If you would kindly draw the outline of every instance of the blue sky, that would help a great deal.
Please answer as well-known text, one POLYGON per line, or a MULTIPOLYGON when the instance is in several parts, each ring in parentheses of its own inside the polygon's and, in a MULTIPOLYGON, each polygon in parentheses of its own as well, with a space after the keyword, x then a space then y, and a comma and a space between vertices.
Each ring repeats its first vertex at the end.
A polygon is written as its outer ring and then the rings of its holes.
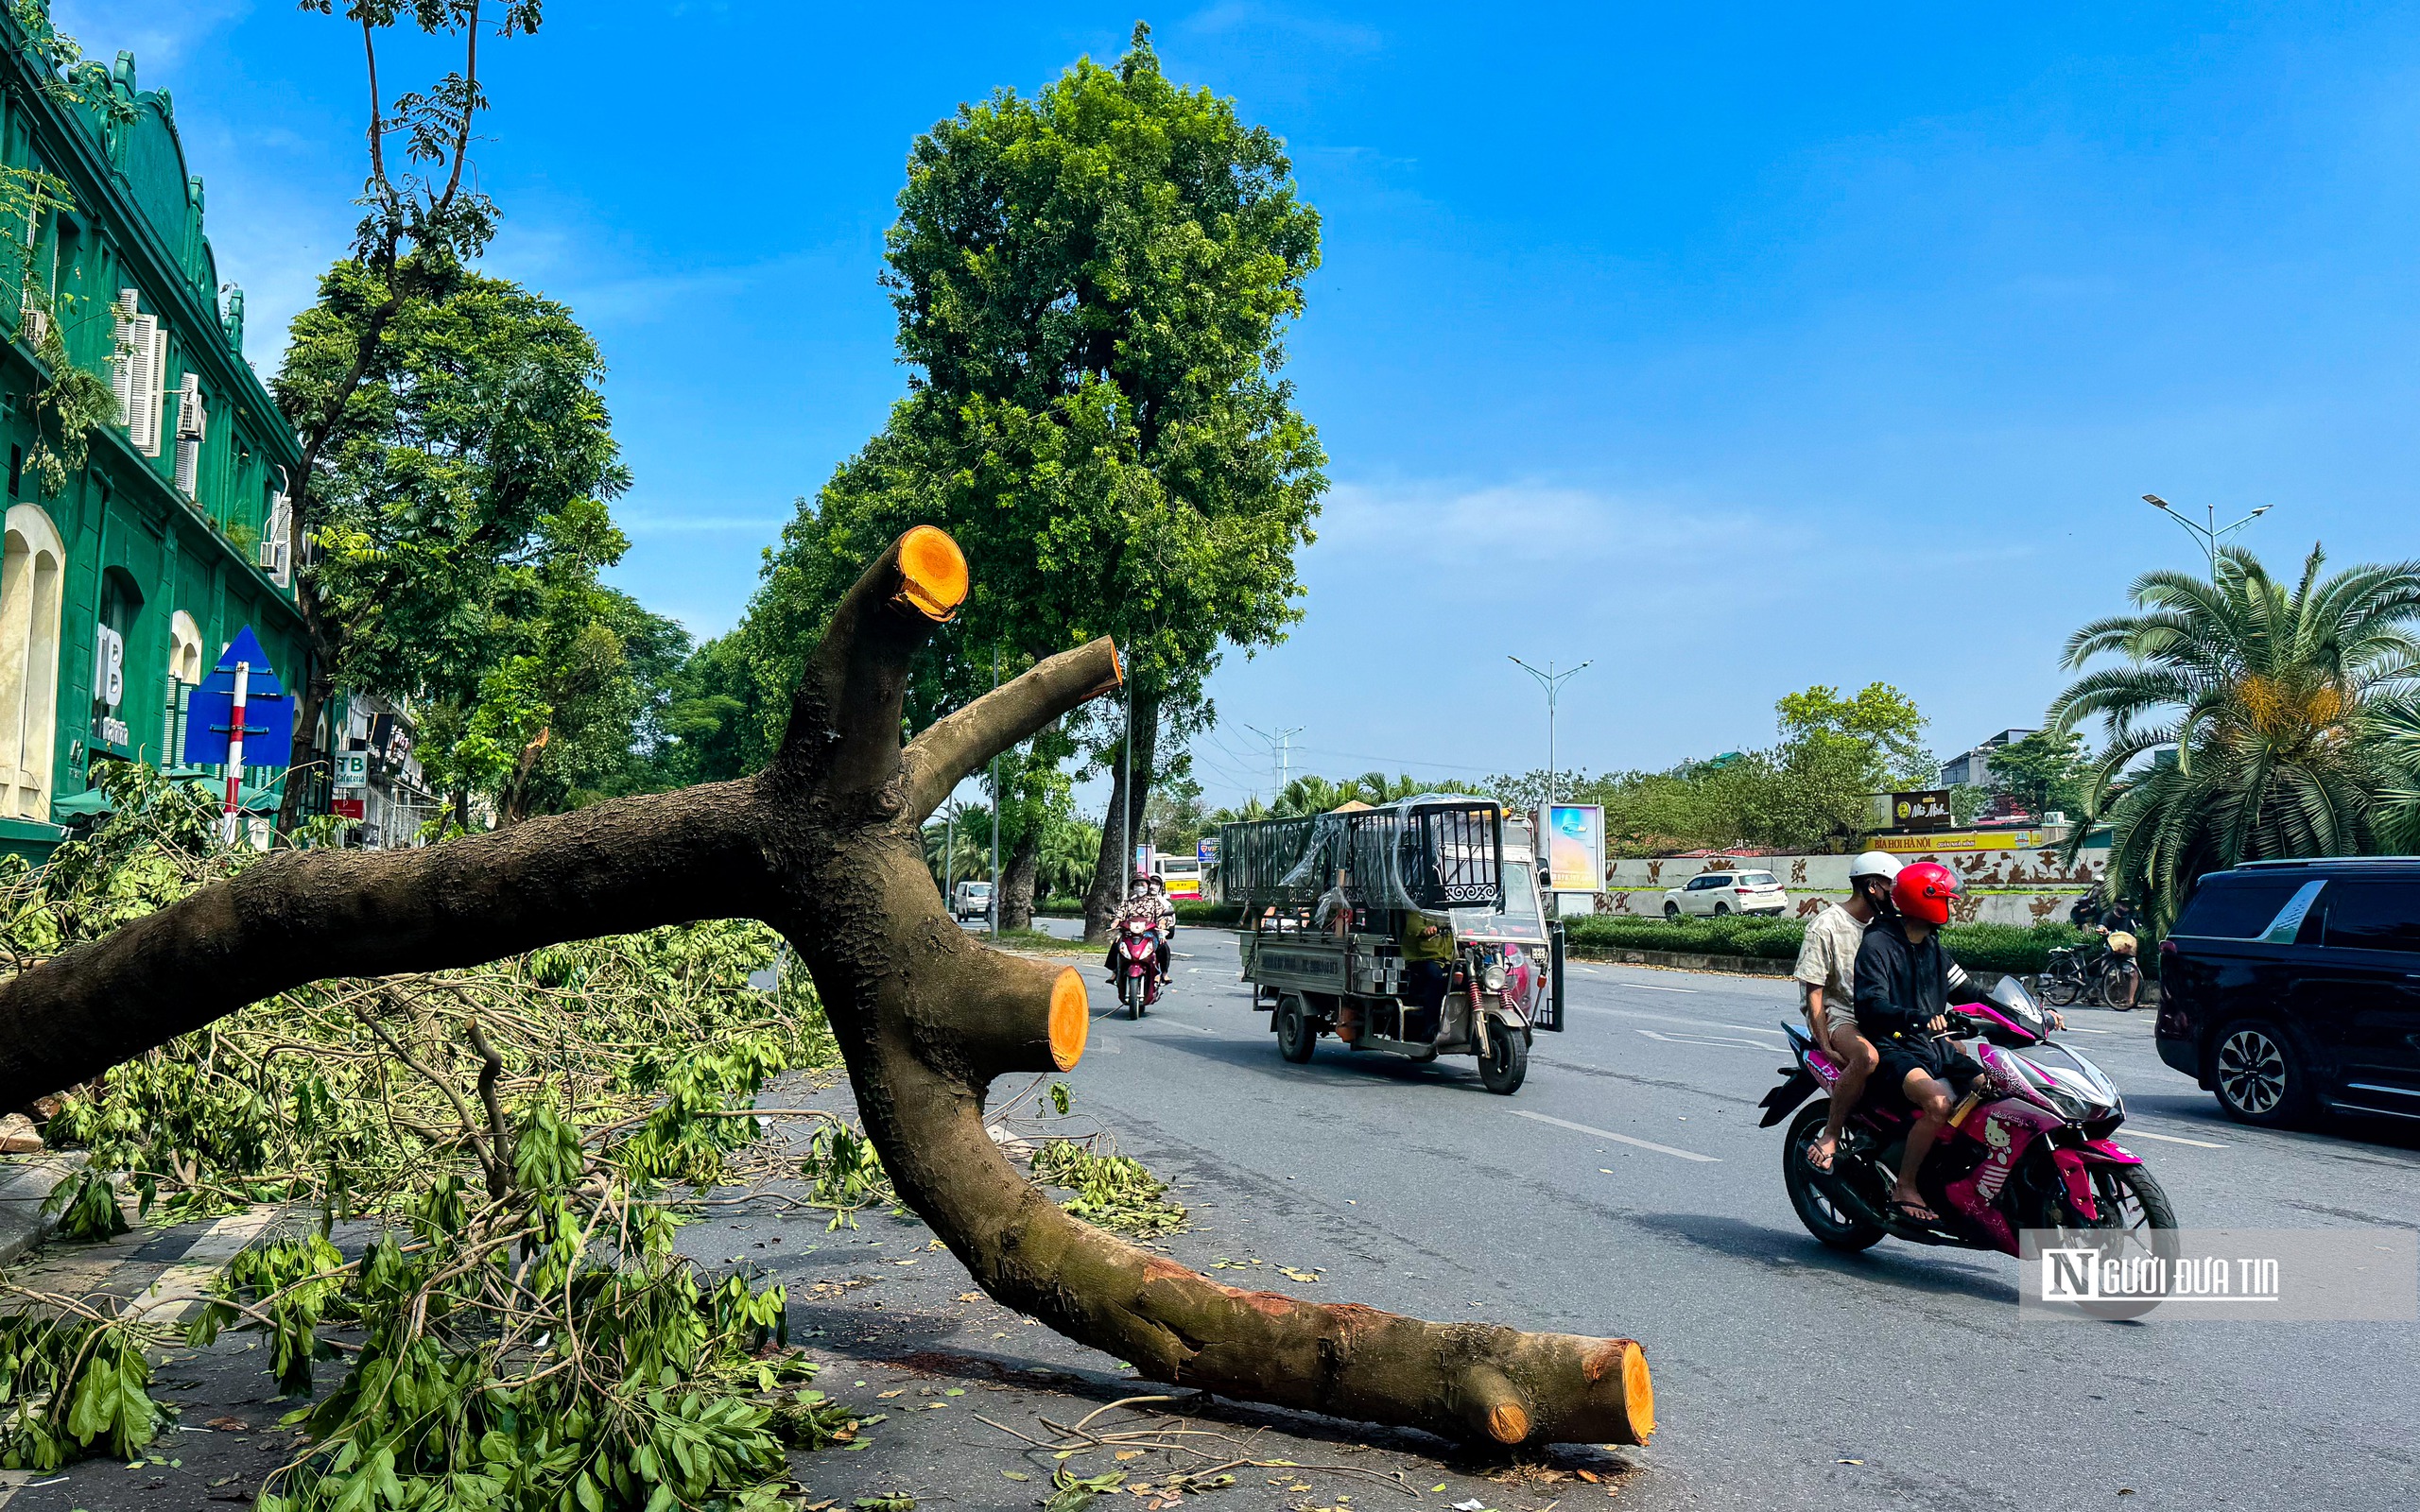
MULTIPOLYGON (((1215 88, 1287 138, 1327 237, 1289 369, 1334 460, 1321 540, 1303 558, 1308 617, 1283 647, 1228 660, 1212 682, 1222 724, 1196 751, 1214 799, 1268 784, 1268 749, 1246 727, 1305 727, 1298 767, 1465 775, 1544 764, 1543 702, 1505 657, 1597 661, 1565 694, 1560 745, 1565 765, 1651 766, 1771 739, 1772 700, 1802 685, 1892 680, 1918 698, 1945 752, 2040 715, 2073 626, 2117 609, 2134 574, 2197 556, 2137 495, 2274 510, 2247 540, 2279 560, 2324 540, 2338 563, 2411 556, 2420 10, 2390 6, 1892 8, 1395 5, 1212 4, 1148 12, 1170 76, 1215 88)), ((596 333, 614 368, 608 395, 638 485, 619 507, 634 546, 617 580, 703 635, 735 620, 779 524, 876 427, 903 383, 875 273, 908 143, 938 117, 1001 84, 1029 93, 1080 54, 1115 55, 1138 10, 1102 6, 553 3, 543 33, 488 50, 495 110, 476 161, 508 222, 489 266, 567 301, 596 333)), ((224 275, 248 288, 253 362, 273 371, 285 322, 343 244, 360 175, 360 58, 353 36, 280 0, 56 0, 89 54, 136 50, 142 81, 172 89, 224 275)))

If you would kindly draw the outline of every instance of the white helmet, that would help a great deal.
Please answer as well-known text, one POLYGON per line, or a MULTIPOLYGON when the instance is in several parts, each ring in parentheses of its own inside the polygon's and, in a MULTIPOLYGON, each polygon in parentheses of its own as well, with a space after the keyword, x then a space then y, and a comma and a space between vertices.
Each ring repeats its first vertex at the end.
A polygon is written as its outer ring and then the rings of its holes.
POLYGON ((1859 878, 1872 876, 1894 881, 1904 865, 1896 857, 1889 853, 1876 850, 1869 850, 1858 855, 1851 862, 1848 875, 1853 884, 1859 878))

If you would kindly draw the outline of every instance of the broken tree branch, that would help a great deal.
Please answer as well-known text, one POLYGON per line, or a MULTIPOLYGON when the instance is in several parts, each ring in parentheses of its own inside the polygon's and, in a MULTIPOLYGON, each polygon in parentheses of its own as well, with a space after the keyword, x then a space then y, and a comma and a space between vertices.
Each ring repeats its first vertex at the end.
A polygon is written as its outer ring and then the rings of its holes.
POLYGON ((465 966, 560 941, 713 917, 757 917, 782 931, 812 974, 854 1082, 858 1108, 897 1192, 994 1297, 1164 1382, 1274 1404, 1504 1444, 1570 1440, 1643 1442, 1654 1427, 1649 1372, 1634 1342, 1446 1324, 1227 1287, 1070 1217, 1007 1162, 985 1129, 983 1098, 997 1076, 1069 1071, 1081 1058, 1090 1020, 1079 973, 989 950, 949 919, 921 856, 919 824, 963 774, 1120 681, 1118 656, 1105 639, 1058 655, 937 725, 903 750, 899 733, 910 660, 965 598, 964 557, 945 533, 920 525, 896 541, 844 595, 804 671, 779 754, 755 779, 611 802, 419 850, 281 855, 0 985, 0 1107, 66 1085, 267 994, 317 979, 465 966))

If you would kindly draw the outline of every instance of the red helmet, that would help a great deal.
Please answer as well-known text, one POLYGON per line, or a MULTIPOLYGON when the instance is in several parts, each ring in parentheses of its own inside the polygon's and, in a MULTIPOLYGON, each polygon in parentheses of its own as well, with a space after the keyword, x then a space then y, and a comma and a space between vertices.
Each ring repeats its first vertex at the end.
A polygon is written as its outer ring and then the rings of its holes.
POLYGON ((1954 872, 1936 862, 1920 862, 1905 867, 1894 881, 1892 893, 1894 907, 1903 916, 1938 927, 1948 922, 1952 900, 1960 895, 1962 885, 1954 872))

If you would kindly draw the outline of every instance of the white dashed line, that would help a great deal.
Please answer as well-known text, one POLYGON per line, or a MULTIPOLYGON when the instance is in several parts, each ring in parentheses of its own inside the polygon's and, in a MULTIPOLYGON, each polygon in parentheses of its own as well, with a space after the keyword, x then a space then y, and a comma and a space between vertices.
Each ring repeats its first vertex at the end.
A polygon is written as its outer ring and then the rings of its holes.
POLYGON ((1637 1027, 1634 1032, 1660 1042, 1715 1047, 1742 1047, 1762 1055, 1782 1054, 1782 1046, 1762 1041, 1729 1036, 1702 1034, 1694 1037, 1676 1037, 1652 1029, 1637 1027))
POLYGON ((2229 1147, 2221 1143, 2160 1134, 2137 1127, 2122 1130, 2123 1137, 2145 1139, 2164 1143, 2211 1149, 2221 1149, 2229 1147))
POLYGON ((1509 1109, 1515 1116, 1695 1162, 1720 1163, 1720 1158, 1692 1152, 1626 1135, 1604 1130, 1539 1113, 1518 1109, 1509 1109))

